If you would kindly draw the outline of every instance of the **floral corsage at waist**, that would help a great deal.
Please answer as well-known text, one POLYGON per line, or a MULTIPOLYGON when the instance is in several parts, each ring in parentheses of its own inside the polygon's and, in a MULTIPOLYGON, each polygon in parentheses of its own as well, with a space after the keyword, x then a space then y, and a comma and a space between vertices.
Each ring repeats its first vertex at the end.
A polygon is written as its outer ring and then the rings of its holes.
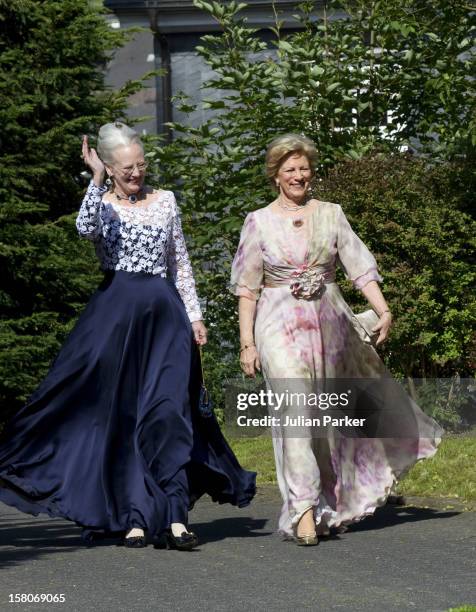
POLYGON ((290 286, 291 292, 294 297, 298 299, 311 299, 322 290, 326 279, 325 275, 312 268, 309 268, 298 271, 294 271, 292 274, 293 281, 290 286))

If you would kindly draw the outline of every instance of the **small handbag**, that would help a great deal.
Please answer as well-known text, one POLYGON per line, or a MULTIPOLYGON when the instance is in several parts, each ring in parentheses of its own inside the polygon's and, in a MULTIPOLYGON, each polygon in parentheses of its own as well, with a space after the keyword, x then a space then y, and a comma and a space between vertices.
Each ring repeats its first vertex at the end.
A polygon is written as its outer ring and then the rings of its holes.
POLYGON ((213 416, 213 403, 207 388, 205 384, 205 380, 203 368, 203 360, 202 349, 200 345, 199 349, 200 355, 201 379, 201 385, 199 397, 199 402, 198 406, 200 414, 203 418, 209 418, 213 416))
POLYGON ((375 346, 375 342, 380 332, 373 332, 372 329, 379 321, 379 317, 374 310, 370 309, 361 313, 353 314, 352 321, 356 330, 363 342, 375 346))

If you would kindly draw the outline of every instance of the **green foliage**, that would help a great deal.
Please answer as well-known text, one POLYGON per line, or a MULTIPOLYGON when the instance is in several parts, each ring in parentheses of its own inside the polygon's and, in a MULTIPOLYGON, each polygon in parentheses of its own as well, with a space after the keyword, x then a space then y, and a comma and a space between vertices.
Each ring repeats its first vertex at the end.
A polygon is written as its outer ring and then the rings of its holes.
MULTIPOLYGON (((431 167, 423 160, 400 154, 383 156, 377 154, 360 160, 337 165, 319 185, 318 198, 340 203, 355 230, 376 256, 384 280, 383 290, 395 317, 395 325, 384 351, 387 363, 396 375, 418 377, 450 377, 457 372, 461 375, 471 376, 475 366, 474 328, 476 320, 476 301, 474 295, 476 276, 472 262, 475 247, 476 223, 469 213, 469 195, 476 187, 474 170, 469 163, 445 163, 431 167)), ((355 291, 347 288, 344 295, 354 309, 362 308, 364 303, 355 291)))
MULTIPOLYGON (((191 243, 200 296, 205 296, 210 342, 205 352, 205 365, 220 400, 220 381, 238 374, 238 327, 235 298, 228 293, 230 267, 245 214, 270 202, 274 197, 264 177, 263 165, 266 146, 273 137, 286 132, 306 133, 316 144, 320 153, 319 182, 315 197, 340 202, 357 230, 377 256, 385 282, 383 288, 397 317, 395 331, 383 355, 394 372, 401 376, 436 376, 467 375, 474 370, 474 350, 469 333, 476 314, 471 288, 475 278, 469 262, 474 245, 475 226, 470 214, 475 146, 475 83, 471 78, 471 39, 475 17, 464 2, 401 0, 397 2, 329 2, 322 13, 310 1, 302 4, 296 19, 301 29, 284 35, 277 15, 270 48, 239 14, 244 4, 194 1, 196 6, 208 11, 221 26, 221 33, 204 36, 197 50, 215 74, 202 88, 211 95, 204 106, 212 111, 211 117, 196 129, 173 122, 174 143, 156 148, 154 155, 161 183, 173 188, 179 181, 185 228, 191 243), (419 161, 400 152, 411 142, 420 149, 419 161), (336 19, 339 7, 347 11, 349 19, 336 19)), ((183 94, 174 101, 184 113, 194 108, 183 94)), ((357 292, 345 291, 350 302, 358 309, 357 292)))
MULTIPOLYGON (((309 133, 318 146, 324 168, 345 156, 356 159, 378 143, 397 147, 411 143, 444 159, 473 153, 476 142, 475 83, 473 76, 474 47, 472 40, 476 26, 476 15, 463 0, 448 3, 443 0, 401 0, 395 3, 357 0, 321 3, 305 1, 295 17, 299 30, 284 34, 277 14, 271 50, 259 39, 239 13, 244 4, 195 1, 195 5, 211 13, 224 31, 219 35, 206 35, 197 49, 217 74, 204 88, 222 91, 219 101, 209 101, 204 105, 219 111, 224 108, 228 131, 223 136, 233 139, 244 125, 252 128, 249 133, 241 131, 239 151, 253 154, 257 146, 251 137, 268 139, 276 133, 292 131, 309 133), (341 19, 344 10, 349 18, 341 19)), ((220 129, 220 121, 208 124, 220 129)), ((198 133, 194 135, 199 139, 207 135, 198 133)))
POLYGON ((98 276, 91 245, 79 240, 74 225, 74 213, 78 208, 83 188, 79 176, 84 167, 80 158, 82 133, 95 133, 100 124, 124 116, 128 96, 142 86, 139 82, 131 82, 116 93, 105 87, 102 68, 115 48, 124 43, 128 35, 108 27, 102 11, 75 0, 0 0, 0 263, 2 270, 2 285, 0 291, 0 406, 2 418, 19 406, 36 386, 97 282, 98 276))

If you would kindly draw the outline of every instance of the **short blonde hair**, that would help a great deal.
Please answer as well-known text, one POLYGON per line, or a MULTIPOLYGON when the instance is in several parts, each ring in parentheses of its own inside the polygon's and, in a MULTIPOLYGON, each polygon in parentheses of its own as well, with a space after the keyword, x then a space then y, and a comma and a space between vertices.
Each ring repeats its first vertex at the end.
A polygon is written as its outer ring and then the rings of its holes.
POLYGON ((315 170, 318 158, 318 154, 314 143, 307 137, 297 134, 289 133, 276 138, 269 144, 266 154, 266 175, 275 189, 276 187, 275 178, 283 161, 291 154, 301 154, 306 156, 309 162, 313 176, 315 174, 315 170))

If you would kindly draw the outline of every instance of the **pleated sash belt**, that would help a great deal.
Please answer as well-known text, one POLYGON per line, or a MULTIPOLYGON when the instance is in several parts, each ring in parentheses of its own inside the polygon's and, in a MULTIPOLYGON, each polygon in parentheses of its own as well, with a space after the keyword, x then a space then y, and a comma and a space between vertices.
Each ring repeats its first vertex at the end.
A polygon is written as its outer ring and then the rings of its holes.
POLYGON ((294 296, 299 299, 310 299, 319 295, 322 291, 325 284, 331 283, 335 282, 335 269, 330 269, 323 266, 303 266, 295 270, 278 268, 264 269, 264 288, 275 288, 284 286, 288 286, 294 296))

